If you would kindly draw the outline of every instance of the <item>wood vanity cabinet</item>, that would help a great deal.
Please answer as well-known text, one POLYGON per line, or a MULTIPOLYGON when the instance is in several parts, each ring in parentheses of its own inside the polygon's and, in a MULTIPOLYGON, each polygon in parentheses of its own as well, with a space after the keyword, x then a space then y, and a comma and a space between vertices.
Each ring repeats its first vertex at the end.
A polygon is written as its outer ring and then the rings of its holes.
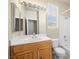
POLYGON ((10 55, 11 58, 9 59, 52 59, 52 52, 51 48, 52 50, 51 45, 51 41, 49 39, 48 41, 44 41, 33 43, 20 45, 15 46, 11 46, 10 49, 11 50, 10 55))

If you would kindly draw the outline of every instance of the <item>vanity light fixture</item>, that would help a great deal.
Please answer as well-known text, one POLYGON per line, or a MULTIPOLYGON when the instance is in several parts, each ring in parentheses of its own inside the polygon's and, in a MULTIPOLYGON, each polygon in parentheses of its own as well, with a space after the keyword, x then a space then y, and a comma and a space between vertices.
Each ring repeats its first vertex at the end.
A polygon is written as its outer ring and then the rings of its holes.
POLYGON ((36 10, 46 10, 46 8, 41 5, 36 3, 32 3, 31 1, 28 1, 28 3, 24 0, 16 0, 16 4, 19 9, 21 9, 22 5, 23 6, 35 9, 36 10))
POLYGON ((24 0, 22 3, 21 1, 21 5, 27 6, 27 4, 24 0))

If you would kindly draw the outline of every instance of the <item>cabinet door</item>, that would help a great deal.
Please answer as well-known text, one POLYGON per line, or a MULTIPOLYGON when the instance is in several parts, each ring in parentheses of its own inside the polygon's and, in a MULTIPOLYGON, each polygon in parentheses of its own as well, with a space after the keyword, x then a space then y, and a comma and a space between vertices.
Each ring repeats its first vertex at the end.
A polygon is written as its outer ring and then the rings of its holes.
POLYGON ((17 53, 14 57, 14 59, 37 59, 36 54, 37 56, 36 52, 32 51, 25 51, 23 52, 17 53))
POLYGON ((22 55, 16 55, 16 57, 15 55, 13 59, 24 59, 24 56, 22 55))
POLYGON ((15 58, 13 59, 34 59, 31 57, 33 57, 32 53, 28 53, 24 54, 15 56, 15 58))
POLYGON ((50 48, 42 48, 44 49, 39 49, 38 52, 38 58, 41 59, 51 59, 51 55, 50 48))

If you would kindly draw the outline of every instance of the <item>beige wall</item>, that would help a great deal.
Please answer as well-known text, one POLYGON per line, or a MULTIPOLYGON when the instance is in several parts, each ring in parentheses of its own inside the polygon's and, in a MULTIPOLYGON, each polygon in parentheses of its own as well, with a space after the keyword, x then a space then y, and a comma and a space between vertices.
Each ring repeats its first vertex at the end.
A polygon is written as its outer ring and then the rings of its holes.
POLYGON ((46 34, 47 32, 47 25, 46 12, 44 11, 39 11, 39 34, 46 34))
POLYGON ((52 38, 53 39, 58 38, 58 28, 56 26, 55 28, 49 29, 48 30, 48 36, 52 38))
POLYGON ((37 20, 37 11, 28 9, 26 7, 25 16, 27 19, 37 20))

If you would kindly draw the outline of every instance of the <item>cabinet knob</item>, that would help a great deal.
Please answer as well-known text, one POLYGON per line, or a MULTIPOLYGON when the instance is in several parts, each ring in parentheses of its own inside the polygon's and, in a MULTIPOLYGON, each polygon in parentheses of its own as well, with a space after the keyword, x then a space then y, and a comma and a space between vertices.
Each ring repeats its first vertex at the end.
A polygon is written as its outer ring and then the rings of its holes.
POLYGON ((42 59, 42 56, 40 56, 40 59, 42 59))

